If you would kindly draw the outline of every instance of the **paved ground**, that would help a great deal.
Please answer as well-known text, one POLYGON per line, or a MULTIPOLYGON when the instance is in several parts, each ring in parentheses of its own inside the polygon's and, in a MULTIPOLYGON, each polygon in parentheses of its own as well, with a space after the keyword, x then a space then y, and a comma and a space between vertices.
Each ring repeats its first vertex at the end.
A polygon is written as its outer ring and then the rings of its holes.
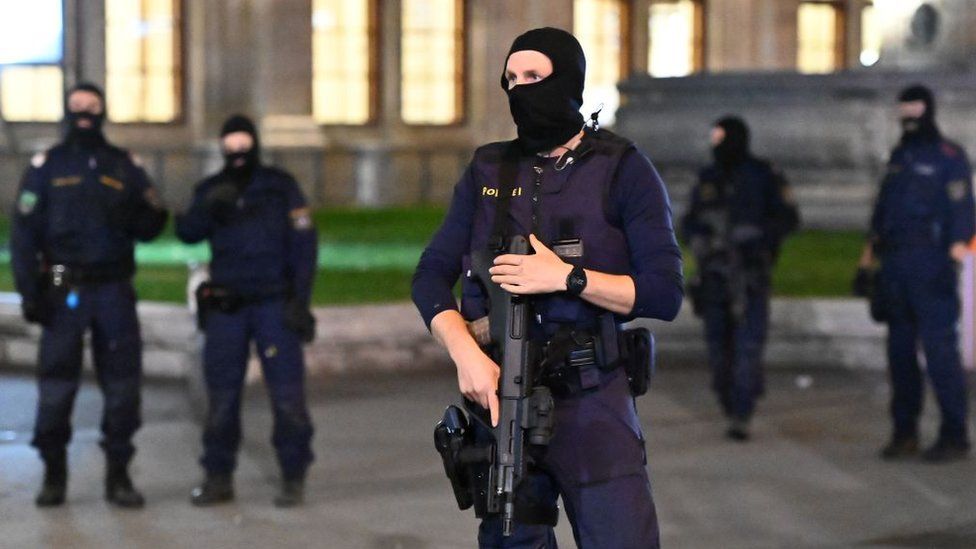
MULTIPOLYGON (((41 512, 31 502, 42 472, 28 441, 35 396, 31 379, 0 374, 0 547, 203 547, 207 548, 292 547, 400 549, 472 547, 476 522, 470 514, 457 511, 431 442, 431 428, 454 388, 451 376, 413 376, 327 379, 317 383, 313 398, 318 459, 311 474, 308 506, 297 510, 276 510, 271 504, 277 474, 269 445, 269 413, 261 390, 251 390, 246 413, 246 443, 237 477, 238 503, 201 511, 188 505, 188 492, 200 475, 195 462, 200 432, 184 390, 179 385, 153 385, 145 396, 146 425, 139 435, 134 477, 150 501, 145 511, 125 512, 108 508, 101 499, 102 461, 97 445, 100 396, 90 384, 82 391, 77 408, 75 440, 70 449, 72 472, 68 506, 41 512)), ((801 389, 795 372, 774 374, 756 426, 756 441, 742 446, 721 439, 723 425, 707 390, 707 373, 696 369, 664 369, 651 395, 639 401, 648 436, 649 458, 665 548, 856 547, 976 547, 976 461, 939 467, 917 463, 887 464, 874 457, 886 433, 884 380, 878 376, 835 371, 813 373, 811 387, 801 389)), ((574 546, 565 522, 557 530, 564 547, 574 546)), ((924 432, 934 433, 933 406, 929 406, 924 432)))

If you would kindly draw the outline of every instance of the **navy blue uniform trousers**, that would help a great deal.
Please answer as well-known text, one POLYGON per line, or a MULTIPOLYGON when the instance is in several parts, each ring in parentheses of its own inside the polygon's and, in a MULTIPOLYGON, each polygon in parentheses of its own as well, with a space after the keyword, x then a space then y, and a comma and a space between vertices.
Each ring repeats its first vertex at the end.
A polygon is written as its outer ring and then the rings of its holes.
POLYGON ((83 285, 75 290, 78 298, 76 306, 70 308, 64 295, 55 304, 52 320, 42 331, 39 353, 38 370, 39 403, 32 445, 36 447, 43 458, 63 452, 72 435, 71 413, 81 379, 84 334, 90 329, 93 359, 97 380, 104 397, 104 404, 101 427, 103 437, 101 443, 109 462, 127 464, 136 451, 130 439, 141 425, 140 398, 142 367, 142 346, 135 304, 135 293, 129 281, 83 285))
MULTIPOLYGON (((557 497, 561 496, 577 545, 586 549, 653 549, 659 547, 658 524, 646 467, 645 446, 635 407, 625 376, 619 368, 605 377, 599 389, 579 396, 556 399, 554 432, 542 467, 543 471, 530 476, 520 489, 531 491, 532 499, 556 504, 557 497)), ((547 526, 516 524, 512 536, 503 537, 500 517, 494 516, 482 520, 479 530, 479 547, 483 549, 548 549, 557 547, 553 529, 547 526)))
POLYGON ((313 430, 306 404, 304 386, 304 359, 299 336, 286 328, 283 321, 284 303, 283 299, 271 299, 246 305, 230 315, 215 310, 207 314, 205 328, 204 371, 209 400, 208 416, 203 435, 204 452, 201 463, 209 474, 231 474, 236 466, 236 457, 241 438, 241 399, 251 341, 255 341, 272 406, 274 422, 272 440, 284 478, 301 479, 313 458, 310 444, 313 430))
POLYGON ((762 367, 762 355, 767 332, 769 309, 768 289, 748 291, 744 312, 740 319, 735 319, 727 302, 705 302, 703 313, 710 368, 713 376, 713 387, 727 416, 746 419, 753 415, 756 399, 764 393, 764 377, 762 367))
POLYGON ((924 398, 924 387, 918 359, 918 342, 920 338, 925 354, 926 366, 942 416, 939 438, 955 441, 968 441, 967 425, 967 386, 959 355, 956 327, 959 314, 959 302, 957 292, 957 273, 945 250, 922 248, 887 252, 882 262, 884 290, 889 310, 889 333, 887 349, 892 387, 891 410, 896 436, 915 436, 924 398))

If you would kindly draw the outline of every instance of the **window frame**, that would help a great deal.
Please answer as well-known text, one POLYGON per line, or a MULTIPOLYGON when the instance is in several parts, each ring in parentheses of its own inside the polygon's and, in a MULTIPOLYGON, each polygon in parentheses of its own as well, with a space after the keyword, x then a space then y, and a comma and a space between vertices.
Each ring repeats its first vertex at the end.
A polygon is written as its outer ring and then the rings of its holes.
POLYGON ((634 58, 633 37, 632 25, 634 20, 633 15, 634 9, 631 2, 627 0, 616 0, 621 7, 620 18, 621 18, 620 25, 621 30, 620 43, 620 54, 618 74, 618 81, 622 81, 630 77, 634 72, 631 64, 634 58))
MULTIPOLYGON (((884 42, 879 20, 880 18, 879 10, 874 0, 865 0, 857 7, 858 13, 856 34, 857 32, 857 44, 851 46, 856 48, 857 58, 851 65, 861 69, 866 69, 876 66, 881 59, 881 52, 884 42), (879 40, 877 53, 878 57, 871 65, 865 65, 862 60, 862 57, 865 51, 865 37, 864 28, 865 14, 869 9, 873 10, 874 24, 878 26, 879 40)), ((849 54, 855 53, 849 50, 849 54)))
MULTIPOLYGON (((398 123, 406 127, 425 129, 436 128, 451 129, 464 127, 469 119, 468 109, 469 75, 465 67, 469 52, 468 39, 470 9, 468 0, 454 0, 458 6, 457 50, 454 63, 455 83, 457 92, 455 96, 455 110, 457 114, 455 121, 443 124, 427 122, 407 122, 403 116, 403 56, 402 41, 398 47, 397 72, 398 78, 397 87, 398 107, 396 115, 398 123)), ((402 1, 398 15, 399 29, 399 40, 402 40, 403 32, 402 1)))
MULTIPOLYGON (((176 36, 174 38, 176 53, 173 60, 178 64, 175 71, 177 82, 175 86, 177 114, 169 121, 149 121, 145 120, 119 121, 112 120, 110 115, 106 116, 106 123, 123 127, 134 127, 138 126, 155 127, 173 127, 185 125, 187 121, 186 96, 188 88, 186 74, 187 59, 186 36, 187 27, 186 8, 188 0, 173 0, 177 18, 177 24, 173 26, 176 36)), ((102 55, 105 62, 105 70, 104 79, 106 86, 106 113, 111 113, 111 106, 107 96, 108 64, 107 35, 108 27, 107 12, 103 18, 103 42, 102 55)))

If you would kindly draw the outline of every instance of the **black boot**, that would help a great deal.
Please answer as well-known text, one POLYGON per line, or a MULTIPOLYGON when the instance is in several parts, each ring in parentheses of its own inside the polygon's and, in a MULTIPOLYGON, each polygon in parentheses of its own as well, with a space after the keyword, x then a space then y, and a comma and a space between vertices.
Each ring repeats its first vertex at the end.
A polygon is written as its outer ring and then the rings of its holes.
POLYGON ((748 418, 732 417, 729 421, 729 425, 726 432, 726 437, 731 440, 738 442, 747 442, 750 438, 750 421, 748 418))
POLYGON ((304 502, 304 478, 286 479, 282 481, 279 493, 274 499, 274 506, 281 508, 285 508, 299 506, 304 502))
POLYGON ((913 457, 919 452, 919 443, 916 435, 901 435, 897 434, 892 437, 890 442, 881 450, 880 455, 883 460, 898 460, 913 457))
POLYGON ((191 503, 196 506, 210 506, 232 501, 235 497, 231 475, 213 474, 208 474, 201 485, 193 489, 191 493, 191 503))
POLYGON ((144 507, 145 502, 143 495, 134 487, 128 472, 127 465, 109 463, 106 479, 106 488, 105 497, 108 502, 120 508, 136 509, 144 507))
POLYGON ((39 507, 50 507, 62 505, 65 501, 67 477, 67 467, 66 456, 63 454, 45 457, 45 473, 42 487, 35 500, 35 504, 39 507))
POLYGON ((953 440, 940 438, 929 448, 923 452, 922 459, 927 462, 936 464, 964 460, 968 458, 970 450, 970 445, 968 441, 962 440, 953 440))

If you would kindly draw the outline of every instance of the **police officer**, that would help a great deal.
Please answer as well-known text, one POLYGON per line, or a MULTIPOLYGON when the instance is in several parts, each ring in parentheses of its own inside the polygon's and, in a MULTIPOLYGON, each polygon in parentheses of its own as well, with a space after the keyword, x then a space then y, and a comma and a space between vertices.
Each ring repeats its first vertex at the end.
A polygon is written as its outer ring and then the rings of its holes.
POLYGON ((886 318, 889 330, 887 348, 892 389, 891 408, 894 429, 891 440, 880 452, 885 460, 914 456, 919 450, 918 426, 924 395, 922 376, 917 357, 917 339, 921 339, 926 358, 926 369, 933 386, 942 417, 938 438, 922 455, 929 462, 944 462, 967 457, 970 446, 967 425, 967 395, 966 380, 960 361, 956 329, 959 313, 957 290, 957 267, 966 254, 966 245, 976 230, 970 166, 965 153, 958 145, 942 137, 935 120, 935 103, 931 91, 922 86, 911 86, 901 93, 898 108, 904 133, 892 152, 872 216, 870 231, 860 264, 862 277, 876 259, 880 260, 881 317, 886 318))
POLYGON ((704 319, 709 361, 713 376, 713 387, 729 423, 727 437, 737 441, 749 440, 749 420, 755 410, 755 401, 765 391, 761 359, 766 336, 769 308, 770 275, 782 239, 798 225, 799 217, 789 187, 784 178, 765 161, 750 154, 750 131, 742 119, 730 115, 717 121, 711 131, 713 163, 701 171, 697 185, 693 188, 689 208, 682 221, 683 237, 696 257, 698 272, 688 285, 696 313, 704 319))
POLYGON ((131 154, 108 143, 101 131, 106 112, 103 91, 93 84, 78 84, 66 94, 65 141, 34 157, 22 181, 15 209, 11 245, 13 270, 25 320, 42 325, 38 364, 39 402, 33 441, 46 466, 43 486, 35 501, 38 506, 54 506, 64 503, 67 479, 66 447, 71 437, 71 412, 80 381, 84 333, 90 329, 95 371, 104 399, 101 445, 107 457, 106 500, 120 507, 142 507, 145 499, 133 486, 127 470, 135 451, 131 438, 139 427, 142 349, 131 279, 135 273, 134 240, 147 241, 158 236, 168 217, 139 162, 131 154))
MULTIPOLYGON (((487 316, 485 288, 464 277, 460 311, 451 290, 458 277, 469 269, 472 253, 487 247, 501 188, 512 188, 504 223, 512 234, 529 235, 532 256, 500 255, 491 270, 491 281, 511 293, 532 295, 535 320, 528 333, 537 340, 548 341, 566 328, 604 338, 617 337, 599 330, 600 319, 610 315, 616 322, 635 317, 674 318, 682 300, 681 259, 672 228, 669 201, 664 185, 648 159, 629 142, 605 131, 583 131, 582 102, 585 62, 581 47, 573 35, 551 27, 524 32, 512 44, 501 80, 519 136, 515 141, 481 146, 457 185, 445 220, 423 253, 413 280, 413 300, 436 339, 446 347, 457 368, 459 389, 465 396, 490 411, 491 422, 497 422, 499 366, 479 347, 467 324, 487 316), (553 250, 568 240, 576 252, 560 256, 553 250)), ((522 496, 555 507, 556 497, 561 495, 578 544, 583 547, 649 548, 658 546, 658 526, 646 469, 642 432, 627 381, 619 368, 607 371, 590 364, 580 364, 578 391, 555 395, 555 430, 539 469, 522 488, 522 496)), ((480 523, 480 547, 556 547, 551 526, 517 523, 511 538, 503 538, 501 518, 490 515, 480 523)))
POLYGON ((234 497, 232 478, 241 436, 240 414, 242 390, 251 341, 255 341, 272 404, 274 423, 272 439, 282 474, 281 489, 274 502, 280 508, 301 504, 306 471, 313 458, 310 444, 313 430, 305 400, 303 343, 314 338, 314 319, 309 310, 317 256, 317 236, 305 198, 291 174, 260 163, 260 144, 254 124, 241 114, 229 117, 221 131, 221 146, 225 161, 224 169, 196 185, 190 209, 175 219, 178 238, 191 244, 207 239, 211 249, 210 280, 197 293, 205 333, 204 370, 209 406, 203 438, 204 450, 201 462, 207 476, 201 486, 192 490, 191 503, 202 506, 229 501, 234 497))

